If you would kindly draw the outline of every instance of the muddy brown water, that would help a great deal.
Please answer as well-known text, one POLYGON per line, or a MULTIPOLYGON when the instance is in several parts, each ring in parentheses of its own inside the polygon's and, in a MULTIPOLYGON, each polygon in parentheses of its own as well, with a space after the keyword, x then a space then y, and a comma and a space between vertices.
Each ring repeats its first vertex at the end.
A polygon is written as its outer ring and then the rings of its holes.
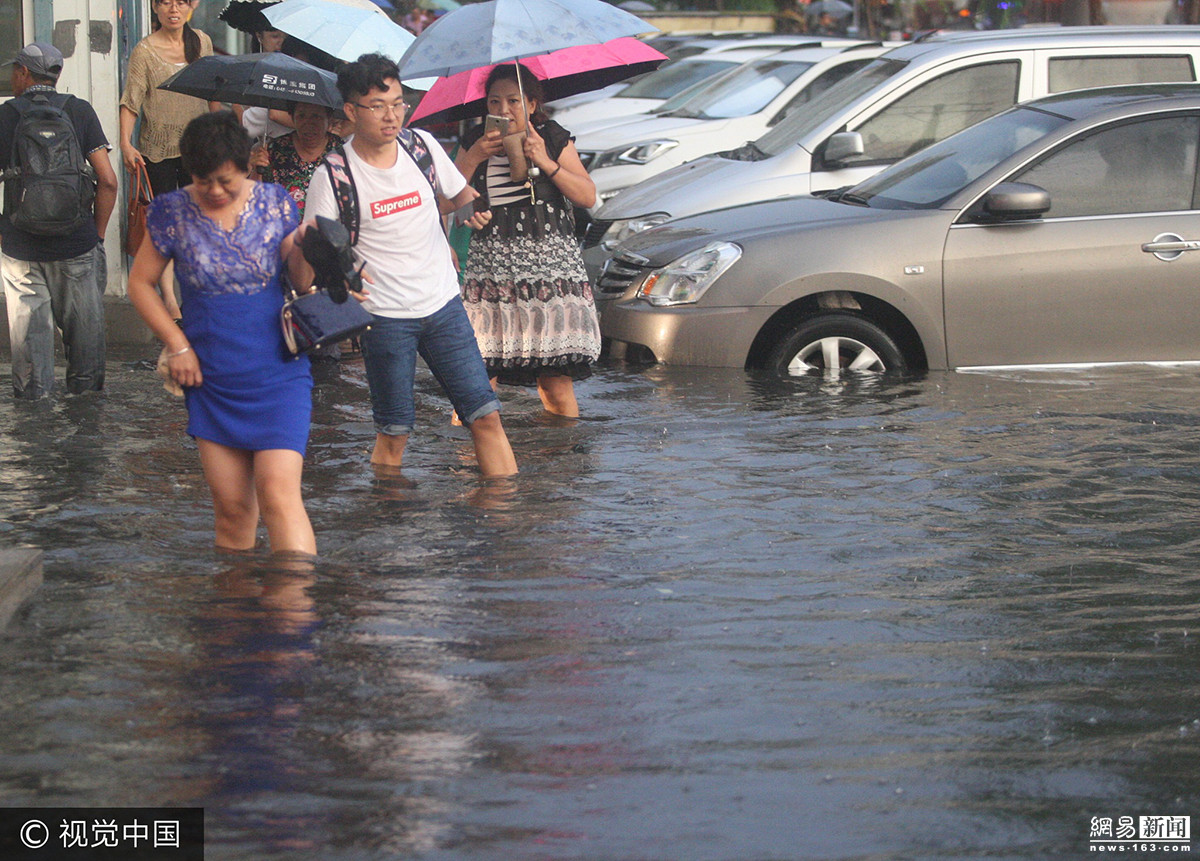
POLYGON ((1034 859, 1088 856, 1092 817, 1200 814, 1200 529, 1200 368, 1137 367, 931 375, 918 379, 773 382, 741 371, 607 366, 579 388, 583 421, 548 420, 531 392, 505 392, 505 419, 524 472, 516 480, 487 483, 475 477, 468 443, 427 374, 419 379, 418 422, 402 478, 375 476, 365 462, 372 435, 362 368, 353 362, 320 371, 305 488, 322 555, 310 569, 213 553, 208 502, 182 409, 130 355, 111 359, 107 395, 25 405, 0 396, 0 542, 45 548, 45 584, 0 637, 0 802, 7 806, 204 806, 210 859, 1034 859))

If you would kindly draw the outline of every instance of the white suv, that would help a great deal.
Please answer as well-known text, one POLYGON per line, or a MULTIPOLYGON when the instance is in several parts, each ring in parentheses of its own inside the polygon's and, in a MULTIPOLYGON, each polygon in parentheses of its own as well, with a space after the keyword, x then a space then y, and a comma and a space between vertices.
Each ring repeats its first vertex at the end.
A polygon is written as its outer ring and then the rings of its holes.
POLYGON ((652 112, 585 125, 567 126, 575 134, 577 149, 595 184, 601 203, 626 188, 691 159, 752 140, 887 50, 883 44, 862 42, 843 47, 806 47, 774 53, 748 62, 662 104, 652 112))
MULTIPOLYGON (((859 182, 905 156, 1022 101, 1057 92, 1116 84, 1195 81, 1200 60, 1200 27, 1110 27, 1106 26, 961 34, 908 44, 890 51, 799 108, 759 139, 738 149, 700 158, 662 173, 611 198, 596 213, 585 239, 584 256, 592 282, 620 239, 668 219, 755 201, 826 191, 859 182)), ((608 297, 597 293, 601 308, 608 297)))

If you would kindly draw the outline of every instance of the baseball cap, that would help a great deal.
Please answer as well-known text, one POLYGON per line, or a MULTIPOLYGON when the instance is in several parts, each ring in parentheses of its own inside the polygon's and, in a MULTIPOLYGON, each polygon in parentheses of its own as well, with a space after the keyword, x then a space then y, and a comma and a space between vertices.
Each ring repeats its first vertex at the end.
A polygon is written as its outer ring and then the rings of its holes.
POLYGON ((7 66, 15 64, 19 64, 34 74, 43 77, 57 78, 62 70, 64 59, 60 51, 52 45, 41 41, 35 41, 26 46, 19 51, 13 60, 3 64, 7 66))

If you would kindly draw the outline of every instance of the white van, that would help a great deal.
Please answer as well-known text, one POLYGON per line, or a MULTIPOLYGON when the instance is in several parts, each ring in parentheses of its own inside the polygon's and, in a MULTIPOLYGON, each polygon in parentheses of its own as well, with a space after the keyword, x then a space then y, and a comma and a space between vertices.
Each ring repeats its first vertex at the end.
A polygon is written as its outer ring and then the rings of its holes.
POLYGON ((1200 27, 1114 27, 1104 26, 987 32, 937 37, 895 48, 793 112, 763 136, 735 150, 698 158, 625 190, 599 207, 585 237, 584 258, 593 281, 617 241, 668 219, 750 202, 821 192, 856 183, 909 154, 1021 101, 1052 93, 1114 84, 1195 81, 1200 59, 1200 27))

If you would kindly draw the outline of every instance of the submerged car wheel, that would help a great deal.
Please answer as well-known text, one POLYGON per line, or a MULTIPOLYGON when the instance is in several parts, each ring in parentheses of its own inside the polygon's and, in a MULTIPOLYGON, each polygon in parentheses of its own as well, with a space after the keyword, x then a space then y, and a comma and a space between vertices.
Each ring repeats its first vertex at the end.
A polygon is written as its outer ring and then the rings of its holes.
POLYGON ((883 372, 905 372, 908 365, 903 354, 891 336, 874 324, 853 314, 831 313, 809 318, 788 333, 769 355, 768 368, 781 376, 799 376, 819 371, 836 374, 842 371, 883 372))

